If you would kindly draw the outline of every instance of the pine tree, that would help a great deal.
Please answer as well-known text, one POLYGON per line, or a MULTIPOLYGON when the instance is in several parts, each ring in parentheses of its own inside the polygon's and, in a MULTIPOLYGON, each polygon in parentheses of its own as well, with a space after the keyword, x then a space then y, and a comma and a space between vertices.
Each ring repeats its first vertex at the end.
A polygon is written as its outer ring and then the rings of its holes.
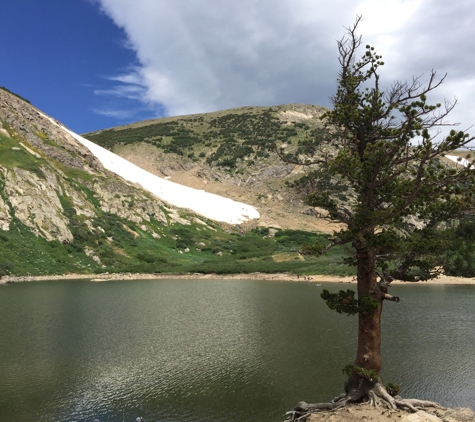
POLYGON ((338 43, 340 70, 338 76, 336 93, 332 98, 333 108, 324 115, 325 129, 313 141, 312 157, 302 158, 301 154, 292 158, 278 149, 279 153, 289 161, 326 169, 335 183, 347 187, 347 201, 340 201, 330 189, 316 191, 307 197, 308 204, 326 209, 332 222, 341 223, 345 228, 334 234, 331 246, 338 244, 350 244, 354 253, 350 263, 357 268, 357 292, 344 291, 334 294, 324 291, 322 296, 330 308, 342 313, 358 315, 359 320, 357 352, 355 362, 344 369, 348 376, 344 393, 335 402, 309 405, 302 402, 296 408, 294 417, 310 410, 342 407, 347 403, 369 399, 374 404, 383 403, 394 408, 399 407, 413 408, 427 403, 416 400, 404 400, 392 397, 382 385, 381 375, 381 315, 384 300, 398 302, 400 298, 389 295, 388 290, 393 279, 413 280, 430 278, 438 275, 437 258, 447 241, 440 230, 441 223, 459 218, 474 208, 475 192, 474 161, 467 167, 447 165, 442 159, 445 155, 470 143, 475 139, 462 131, 451 130, 446 136, 442 136, 441 127, 448 126, 444 120, 454 108, 455 103, 433 104, 428 103, 428 95, 443 83, 445 76, 439 78, 433 69, 428 76, 427 82, 423 83, 420 77, 414 77, 411 82, 396 82, 386 91, 381 86, 380 71, 385 62, 372 46, 365 46, 362 57, 356 57, 362 46, 362 38, 355 33, 362 18, 358 16, 355 23, 338 43))

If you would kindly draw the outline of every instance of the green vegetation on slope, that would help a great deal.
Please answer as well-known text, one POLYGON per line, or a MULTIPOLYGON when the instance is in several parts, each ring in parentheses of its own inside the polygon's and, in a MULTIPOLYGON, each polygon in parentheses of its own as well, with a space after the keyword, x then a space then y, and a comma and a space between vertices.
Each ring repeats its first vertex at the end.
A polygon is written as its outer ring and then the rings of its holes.
POLYGON ((451 247, 448 248, 444 265, 444 269, 448 275, 464 277, 475 277, 475 217, 467 217, 454 227, 448 230, 447 234, 451 242, 451 247))
MULTIPOLYGON (((348 268, 341 259, 342 250, 335 250, 321 258, 301 256, 298 252, 302 244, 327 243, 324 235, 300 231, 280 230, 271 238, 269 228, 260 228, 246 232, 232 232, 211 221, 201 218, 206 224, 195 222, 194 215, 180 214, 192 223, 188 225, 158 221, 150 215, 138 224, 103 210, 99 198, 93 189, 103 176, 95 175, 81 169, 81 158, 71 150, 66 152, 74 159, 63 162, 34 155, 19 143, 27 141, 18 138, 16 130, 6 122, 1 123, 10 136, 0 134, 0 165, 6 170, 21 168, 44 179, 43 169, 57 174, 58 185, 55 190, 74 239, 70 242, 49 241, 37 235, 15 216, 8 230, 0 230, 0 275, 39 275, 43 274, 120 272, 169 273, 199 272, 208 273, 294 272, 298 274, 348 274, 348 268), (75 207, 71 196, 72 192, 85 199, 91 208, 86 214, 75 207)), ((211 158, 222 165, 226 160, 236 162, 252 154, 265 155, 268 139, 273 133, 287 139, 309 128, 282 128, 270 111, 259 114, 244 111, 226 116, 216 115, 206 122, 206 130, 199 131, 187 129, 188 120, 178 123, 168 122, 159 125, 130 128, 118 133, 124 135, 120 142, 132 142, 140 132, 146 141, 162 145, 164 151, 179 153, 205 143, 227 141, 232 146, 229 151, 217 148, 211 158), (230 125, 237 127, 230 131, 230 125)), ((128 208, 141 207, 140 201, 134 198, 134 190, 116 194, 117 199, 122 198, 122 206, 128 208)), ((0 195, 13 216, 16 212, 5 190, 4 174, 0 173, 0 195)), ((54 147, 56 142, 35 129, 34 135, 54 147)), ((193 117, 195 123, 204 123, 200 117, 193 117)))
POLYGON ((239 164, 249 166, 253 164, 256 159, 269 157, 268 150, 273 150, 276 142, 294 144, 304 149, 308 139, 315 135, 317 120, 308 123, 296 122, 282 122, 278 116, 279 107, 263 108, 254 107, 232 110, 227 113, 212 113, 200 115, 185 116, 174 119, 160 119, 148 124, 121 127, 83 135, 88 139, 110 150, 119 144, 131 144, 141 142, 150 143, 166 153, 174 153, 195 160, 205 160, 207 164, 231 169, 235 169, 239 164))
MULTIPOLYGON (((17 167, 29 171, 33 172, 43 179, 44 175, 40 168, 41 164, 46 164, 46 160, 36 157, 28 152, 22 147, 20 147, 18 141, 15 140, 0 133, 0 164, 6 168, 13 168, 17 167)), ((8 128, 7 124, 3 122, 3 126, 8 128)))
POLYGON ((332 250, 330 254, 321 258, 303 257, 297 253, 301 242, 326 242, 325 236, 298 231, 278 231, 275 237, 266 237, 257 230, 243 235, 224 231, 210 221, 207 226, 200 224, 163 226, 160 222, 152 221, 147 225, 161 236, 155 239, 148 229, 109 213, 103 213, 93 221, 94 230, 90 231, 72 207, 68 207, 66 198, 62 198, 65 211, 70 219, 74 242, 63 244, 57 241, 49 242, 35 235, 17 219, 13 220, 9 231, 0 231, 0 276, 8 274, 21 275, 58 274, 71 272, 82 273, 122 272, 165 273, 199 272, 204 273, 240 273, 265 272, 269 273, 290 271, 299 274, 350 274, 349 269, 341 260, 342 251, 332 250), (98 256, 100 262, 93 261, 92 255, 98 256))
MULTIPOLYGON (((253 171, 257 168, 256 164, 265 162, 275 144, 290 144, 293 156, 313 154, 328 134, 320 126, 317 112, 312 119, 292 122, 282 117, 282 111, 294 111, 293 106, 280 106, 278 107, 249 107, 199 115, 183 116, 159 119, 111 129, 84 135, 89 139, 111 150, 120 145, 144 142, 154 145, 165 153, 172 153, 189 158, 203 165, 215 166, 237 172, 246 171, 253 171)), ((305 196, 318 192, 320 197, 331 194, 333 198, 343 203, 347 202, 350 193, 347 186, 331 177, 325 169, 316 169, 312 167, 305 174, 293 178, 285 182, 286 186, 305 196)), ((290 260, 275 263, 269 252, 265 252, 261 257, 251 257, 255 250, 247 252, 249 257, 245 258, 242 252, 238 270, 272 271, 276 267, 280 272, 284 267, 291 271, 299 271, 304 272, 307 265, 312 265, 312 272, 317 262, 323 264, 315 271, 338 274, 344 272, 336 256, 342 256, 341 250, 337 250, 332 269, 325 268, 328 263, 329 255, 316 259, 310 264, 310 258, 290 260)), ((443 260, 448 274, 474 276, 475 239, 465 239, 463 228, 467 227, 462 223, 461 228, 442 234, 454 239, 453 244, 443 260)), ((234 272, 232 261, 214 256, 202 265, 213 264, 215 271, 234 272)), ((302 242, 294 248, 296 250, 310 242, 302 242)), ((275 240, 281 249, 278 233, 275 240)), ((217 242, 216 250, 223 245, 217 242)), ((210 252, 205 248, 202 253, 210 252)))

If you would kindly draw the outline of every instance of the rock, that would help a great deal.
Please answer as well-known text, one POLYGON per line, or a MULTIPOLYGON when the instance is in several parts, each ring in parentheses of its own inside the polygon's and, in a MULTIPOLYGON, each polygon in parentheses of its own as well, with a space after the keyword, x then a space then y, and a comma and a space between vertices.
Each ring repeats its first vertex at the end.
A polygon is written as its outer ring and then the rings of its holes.
POLYGON ((19 145, 10 147, 15 151, 25 152, 25 164, 20 167, 0 167, 0 230, 8 230, 14 216, 31 229, 35 235, 43 237, 49 241, 58 240, 63 243, 70 243, 74 238, 69 227, 70 221, 63 205, 68 207, 68 212, 85 218, 81 218, 91 232, 95 230, 91 221, 102 212, 108 212, 141 225, 143 230, 148 230, 144 223, 149 222, 153 218, 164 225, 175 222, 182 224, 190 224, 188 220, 182 218, 179 212, 139 187, 133 185, 105 169, 97 158, 83 145, 67 132, 31 105, 3 90, 0 90, 0 132, 19 145), (34 161, 41 167, 35 167, 34 161))
POLYGON ((326 210, 322 208, 318 207, 314 207, 315 212, 317 217, 324 218, 328 217, 329 216, 329 212, 326 210))
POLYGON ((400 420, 402 421, 400 422, 442 422, 442 420, 438 417, 434 415, 421 410, 415 413, 402 416, 400 420))
MULTIPOLYGON (((0 229, 5 231, 9 230, 10 223, 12 219, 12 216, 11 216, 9 207, 3 199, 1 195, 0 198, 0 229)), ((0 167, 0 175, 2 170, 1 165, 0 167)))
POLYGON ((425 410, 420 410, 415 413, 411 413, 401 410, 392 410, 370 407, 368 403, 345 406, 345 408, 334 411, 324 411, 311 414, 308 418, 306 422, 326 422, 330 421, 337 422, 359 422, 376 421, 399 422, 475 422, 475 414, 471 409, 465 408, 446 409, 434 408, 429 408, 425 410))
POLYGON ((443 416, 442 421, 445 422, 475 422, 475 412, 468 408, 457 408, 453 409, 448 409, 443 416))
POLYGON ((19 168, 14 168, 7 171, 5 175, 5 192, 8 197, 16 217, 32 230, 36 235, 41 236, 49 240, 57 240, 68 243, 73 240, 73 236, 68 227, 69 221, 65 214, 54 185, 47 180, 41 178, 35 173, 19 168))

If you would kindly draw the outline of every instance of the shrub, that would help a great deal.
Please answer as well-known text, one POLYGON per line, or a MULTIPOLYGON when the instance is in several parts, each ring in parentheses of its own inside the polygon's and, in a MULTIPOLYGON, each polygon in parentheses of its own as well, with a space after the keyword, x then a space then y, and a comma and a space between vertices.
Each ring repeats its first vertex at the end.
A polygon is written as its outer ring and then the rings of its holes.
POLYGON ((146 252, 142 252, 137 254, 137 259, 149 263, 149 264, 161 262, 161 263, 165 263, 168 261, 164 258, 151 253, 146 252))

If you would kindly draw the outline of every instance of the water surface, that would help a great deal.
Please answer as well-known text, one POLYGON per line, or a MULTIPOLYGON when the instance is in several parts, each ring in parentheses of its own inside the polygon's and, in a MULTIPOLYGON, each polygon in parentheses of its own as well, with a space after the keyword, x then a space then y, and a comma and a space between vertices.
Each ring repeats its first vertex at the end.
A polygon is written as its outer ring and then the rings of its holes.
MULTIPOLYGON (((319 296, 322 288, 336 290, 352 286, 331 283, 317 288, 314 284, 239 280, 145 280, 98 283, 81 280, 15 284, 0 287, 0 420, 41 421, 133 421, 140 415, 147 421, 283 421, 282 415, 298 401, 326 401, 341 392, 344 379, 341 368, 354 360, 356 344, 356 318, 341 315, 329 310, 319 296)), ((392 293, 401 296, 400 304, 386 303, 383 315, 383 378, 401 384, 403 395, 440 401, 445 405, 475 407, 475 315, 474 311, 475 286, 452 286, 413 285, 392 287, 392 293)))

